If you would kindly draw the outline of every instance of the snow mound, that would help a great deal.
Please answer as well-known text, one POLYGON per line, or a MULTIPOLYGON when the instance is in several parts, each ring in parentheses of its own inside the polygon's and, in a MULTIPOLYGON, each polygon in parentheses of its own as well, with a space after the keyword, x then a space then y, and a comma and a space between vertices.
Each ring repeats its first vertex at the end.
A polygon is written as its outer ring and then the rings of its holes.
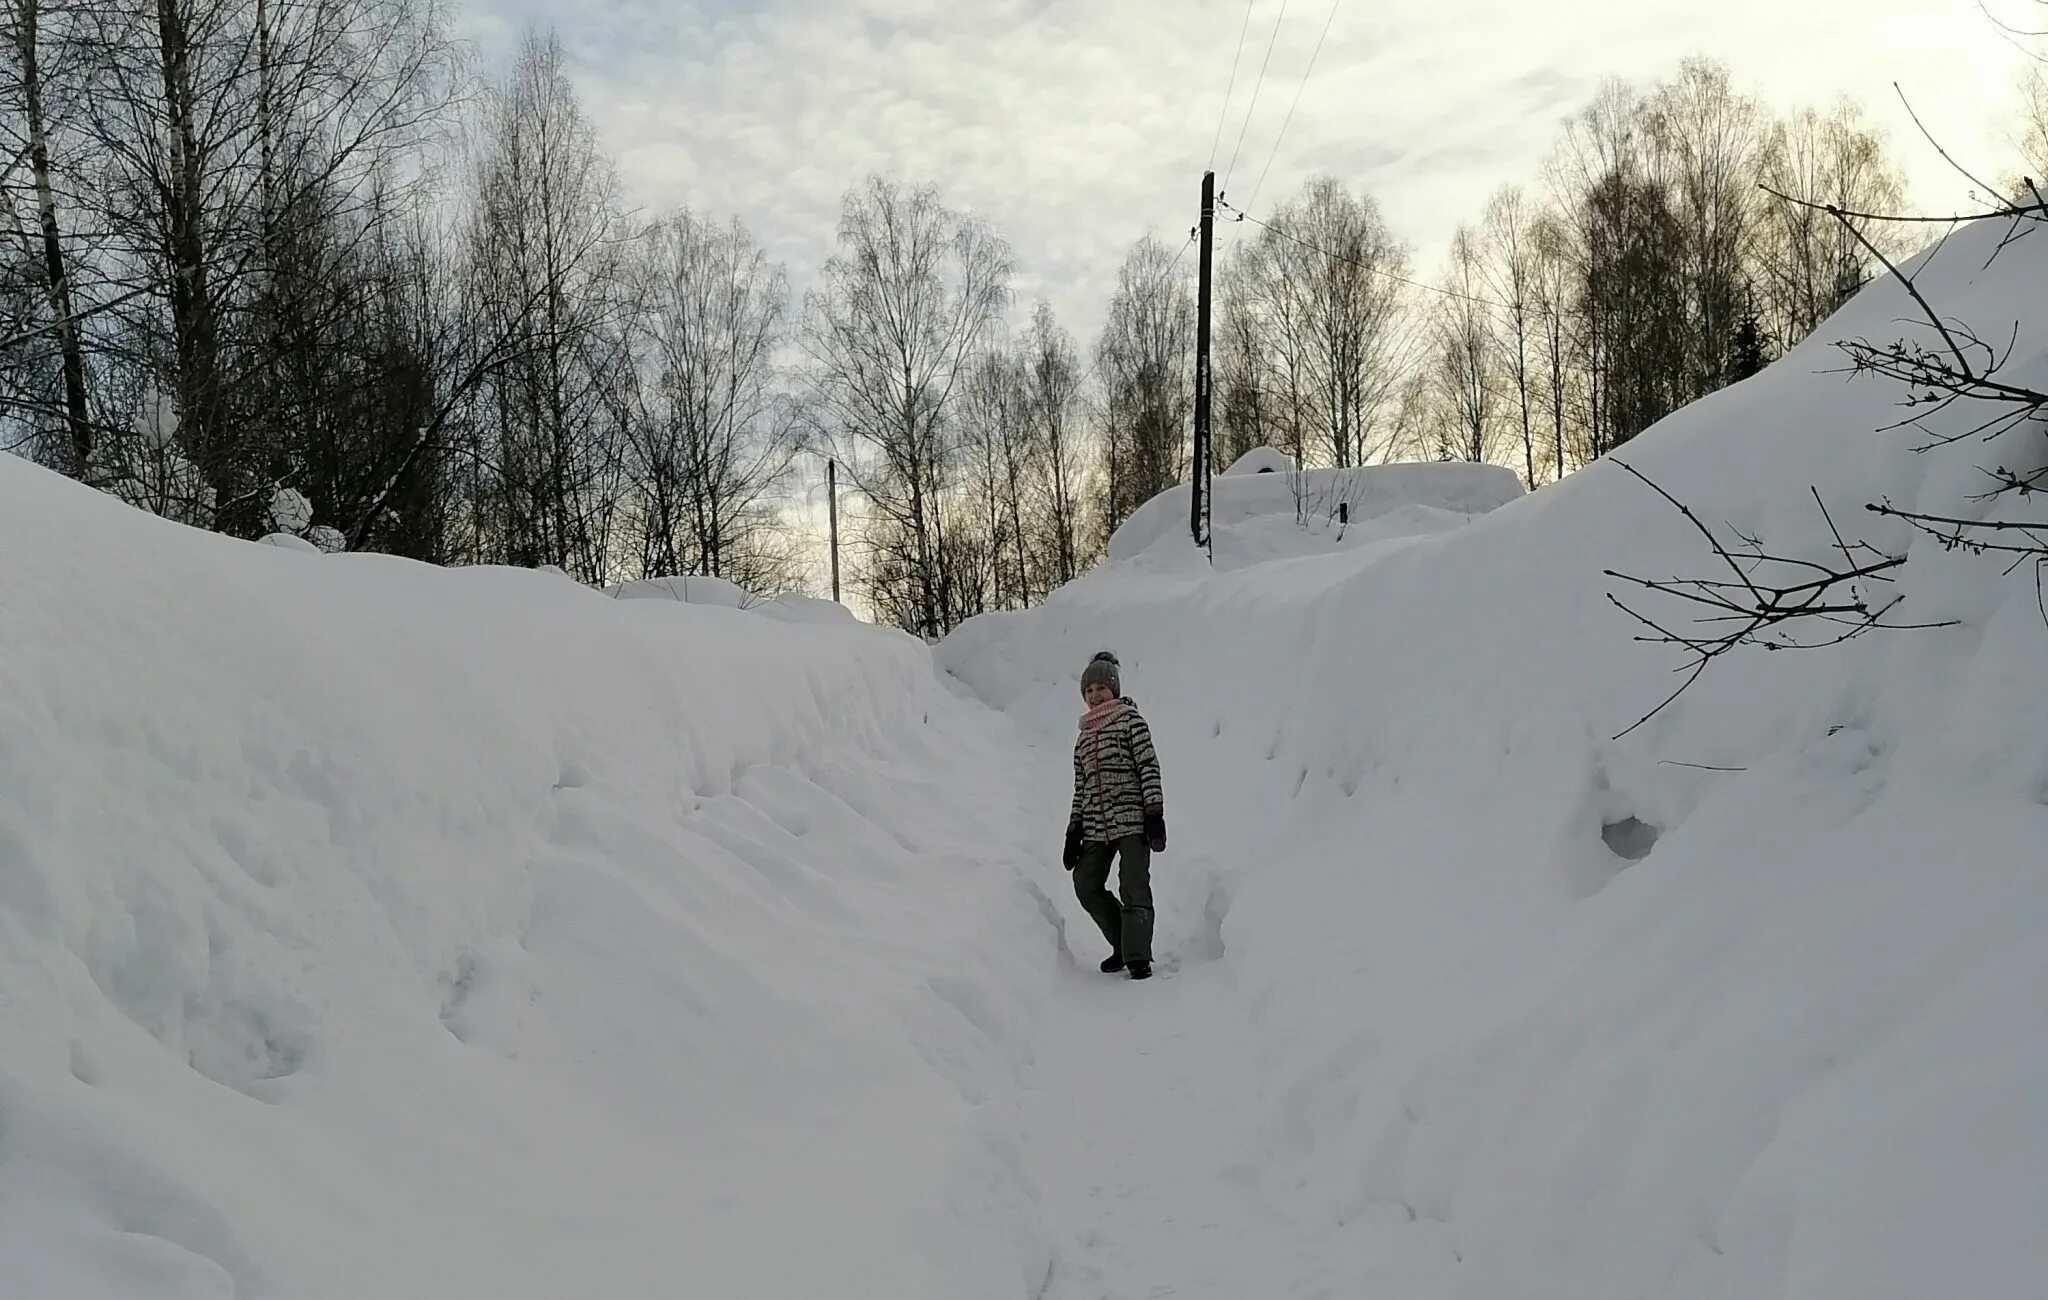
POLYGON ((1277 449, 1267 446, 1261 446, 1250 450, 1236 460, 1223 472, 1227 475, 1243 475, 1267 473, 1292 473, 1295 468, 1293 459, 1277 449))
MULTIPOLYGON (((1215 1223, 1261 1222, 1273 1247, 1264 1293, 1554 1298, 1802 1296, 1802 1300, 1986 1299, 2035 1293, 2048 1272, 2048 1001, 2048 636, 2031 572, 1948 550, 1861 510, 1865 502, 1982 518, 1982 443, 1915 452, 1984 418, 1960 407, 1921 411, 1924 428, 1893 431, 1903 394, 1874 379, 1843 383, 1830 337, 1931 339, 1899 284, 1868 288, 1813 339, 1760 375, 1677 413, 1620 454, 1725 536, 1759 537, 1773 553, 1822 564, 1838 547, 1815 491, 1847 534, 1910 557, 1892 585, 1911 621, 1949 626, 1875 634, 1826 650, 1732 653, 1653 721, 1613 741, 1676 687, 1680 654, 1633 641, 1641 629, 1607 599, 1621 593, 1675 623, 1690 615, 1604 575, 1726 577, 1696 530, 1620 466, 1603 463, 1452 529, 1214 573, 1131 558, 1185 522, 1186 494, 1141 509, 1105 567, 1033 611, 972 620, 937 649, 944 670, 1043 740, 1042 806, 1060 809, 1078 672, 1096 647, 1113 646, 1162 752, 1173 846, 1153 869, 1161 935, 1217 969, 1177 1023, 1146 1026, 1147 1039, 1217 1043, 1200 1069, 1207 1108, 1147 1097, 1145 1123, 1202 1135, 1203 1157, 1177 1152, 1170 1185, 1142 1189, 1155 1250, 1073 1228, 1050 1300, 1143 1286, 1211 1295, 1215 1223)), ((2004 226, 1963 230, 1921 262, 1922 286, 1944 312, 2014 346, 2007 379, 2048 384, 2048 232, 2032 228, 1987 267, 2004 226)), ((1445 493, 1501 481, 1458 467, 1387 467, 1445 493)), ((1278 475, 1218 482, 1234 528, 1254 510, 1222 489, 1278 492, 1278 475)))
POLYGON ((1330 517, 1256 516, 1237 524, 1216 528, 1210 557, 1179 542, 1178 538, 1163 539, 1123 564, 1129 572, 1200 577, 1211 572, 1232 571, 1282 560, 1369 549, 1381 552, 1403 543, 1466 525, 1474 516, 1425 505, 1403 505, 1358 523, 1345 523, 1330 517))
POLYGON ((321 564, 152 519, 8 456, 0 460, 0 920, 0 1289, 12 1300, 201 1296, 543 1298, 588 1294, 1024 1296, 1047 1272, 1008 1098, 1058 946, 1041 890, 1019 872, 1044 835, 1015 809, 1010 756, 990 742, 987 713, 942 687, 917 641, 856 626, 786 627, 689 605, 611 599, 554 575, 507 568, 437 569, 383 556, 339 555, 321 564))
POLYGON ((794 593, 784 593, 753 607, 755 612, 782 622, 836 625, 854 624, 858 622, 850 609, 836 601, 794 593))
POLYGON ((622 600, 650 600, 744 610, 781 622, 816 624, 853 624, 859 621, 840 603, 791 592, 771 597, 762 597, 724 578, 698 576, 679 576, 631 581, 606 590, 609 595, 622 600))
POLYGON ((288 488, 279 488, 274 491, 270 509, 270 514, 274 527, 281 532, 296 535, 303 534, 311 524, 315 512, 311 502, 302 492, 288 488))
POLYGON ((634 580, 606 589, 608 594, 623 600, 657 600, 742 610, 761 599, 732 581, 718 577, 685 575, 634 580))
MULTIPOLYGON (((1386 464, 1346 469, 1221 475, 1212 480, 1211 525, 1216 538, 1247 521, 1280 518, 1304 524, 1338 521, 1341 505, 1351 524, 1361 523, 1405 507, 1421 506, 1473 517, 1520 497, 1523 489, 1514 473, 1499 466, 1433 462, 1386 464)), ((1112 562, 1131 559, 1169 538, 1183 543, 1188 536, 1189 488, 1181 484, 1142 504, 1111 536, 1107 553, 1112 562)))

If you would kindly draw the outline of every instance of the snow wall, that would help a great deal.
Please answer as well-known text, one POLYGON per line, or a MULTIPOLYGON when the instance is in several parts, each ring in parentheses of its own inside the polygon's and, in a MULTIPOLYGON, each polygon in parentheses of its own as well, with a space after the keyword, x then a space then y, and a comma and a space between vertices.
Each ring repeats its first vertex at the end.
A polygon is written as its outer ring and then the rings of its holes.
MULTIPOLYGON (((1875 633, 1832 649, 1729 654, 1655 721, 1612 741, 1677 686, 1678 652, 1632 641, 1643 629, 1610 604, 1609 568, 1654 579, 1731 577, 1680 514, 1616 464, 1601 464, 1437 534, 1213 572, 1149 525, 1186 514, 1166 497, 1140 510, 1111 564, 1032 611, 971 621, 938 649, 942 668, 1038 738, 1055 776, 1072 732, 1077 672, 1097 647, 1113 647, 1161 745, 1173 846, 1154 869, 1163 945, 1230 965, 1255 1039, 1226 1049, 1265 1072, 1258 1111, 1202 1134, 1268 1203, 1292 1205, 1342 1247, 1355 1295, 1602 1300, 1653 1296, 1886 1300, 2038 1294, 2048 1258, 2048 638, 2032 572, 1954 552, 1862 509, 1868 501, 1972 518, 2031 504, 1975 500, 1994 452, 2022 471, 2048 463, 2036 430, 1920 454, 1926 430, 1898 430, 1900 391, 1874 378, 1844 382, 1830 338, 1932 339, 1900 285, 1882 282, 1765 373, 1681 411, 1619 453, 1726 537, 1759 537, 1775 555, 1837 559, 1815 489, 1846 535, 1911 557, 1871 598, 1903 597, 1896 619, 1951 627, 1875 633)), ((1932 300, 1991 340, 2018 336, 2006 378, 2048 384, 2048 231, 2032 228, 1986 269, 2004 226, 1964 230, 1919 267, 1932 300)), ((1674 626, 1691 615, 1683 603, 1637 592, 1629 599, 1674 626)), ((1926 416, 1934 433, 1964 429, 1986 414, 1956 408, 1926 416)))
POLYGON ((1035 985, 1056 971, 1055 932, 1019 865, 1044 832, 1021 822, 984 710, 939 687, 922 644, 859 625, 791 627, 755 613, 661 600, 614 600, 545 572, 441 570, 382 556, 318 556, 188 531, 0 455, 0 1292, 13 1300, 185 1300, 200 1297, 890 1296, 1022 1296, 1046 1271, 1008 1104, 1035 985))

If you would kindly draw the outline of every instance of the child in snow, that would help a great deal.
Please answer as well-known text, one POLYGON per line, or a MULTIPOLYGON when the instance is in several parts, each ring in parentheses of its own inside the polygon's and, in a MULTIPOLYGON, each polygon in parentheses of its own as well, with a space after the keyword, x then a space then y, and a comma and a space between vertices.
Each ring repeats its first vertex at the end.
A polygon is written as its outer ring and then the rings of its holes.
POLYGON ((1161 773, 1149 728, 1131 700, 1122 696, 1119 664, 1113 652, 1099 651, 1082 673, 1081 686, 1087 709, 1081 720, 1074 758, 1074 794, 1063 854, 1064 866, 1073 873, 1076 896, 1111 944, 1112 954, 1100 964, 1105 974, 1127 969, 1132 979, 1146 979, 1152 974, 1153 903, 1149 878, 1150 856, 1166 849, 1161 773), (1120 899, 1106 887, 1113 862, 1118 865, 1120 899))

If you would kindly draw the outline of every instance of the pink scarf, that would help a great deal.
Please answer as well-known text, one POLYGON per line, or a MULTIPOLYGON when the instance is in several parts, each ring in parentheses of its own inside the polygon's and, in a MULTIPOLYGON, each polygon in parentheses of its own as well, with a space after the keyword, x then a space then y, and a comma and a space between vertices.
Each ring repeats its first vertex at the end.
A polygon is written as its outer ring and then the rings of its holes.
POLYGON ((1113 699, 1101 705, 1087 709, 1082 716, 1080 723, 1082 733, 1096 731, 1120 715, 1126 707, 1122 699, 1113 699))

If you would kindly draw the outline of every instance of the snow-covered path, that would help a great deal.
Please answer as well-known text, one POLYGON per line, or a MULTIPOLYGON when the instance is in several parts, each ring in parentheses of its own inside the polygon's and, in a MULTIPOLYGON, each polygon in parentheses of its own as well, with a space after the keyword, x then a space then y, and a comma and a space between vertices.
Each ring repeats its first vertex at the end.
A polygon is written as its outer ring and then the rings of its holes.
MULTIPOLYGON (((1042 1300, 1128 1300, 1327 1295, 1305 1272, 1313 1257, 1307 1245, 1264 1209, 1233 1170, 1256 1112, 1255 1082, 1244 1058, 1245 1039, 1224 962, 1192 960, 1143 984, 1081 968, 1062 980, 1046 1019, 1024 1101, 1029 1165, 1055 1251, 1042 1300)), ((1083 943, 1078 958, 1091 961, 1096 948, 1083 943)))
MULTIPOLYGON (((1208 864, 1199 852, 1175 848, 1155 859, 1153 879, 1161 910, 1155 978, 1145 983, 1097 971, 1106 947, 1071 893, 1071 880, 1052 862, 1037 883, 1055 903, 1062 924, 1061 971, 1042 1014, 1021 1090, 1020 1114, 1026 1174, 1035 1189, 1051 1251, 1050 1269, 1035 1300, 1237 1300, 1249 1296, 1309 1299, 1343 1294, 1327 1268, 1328 1234, 1313 1231, 1262 1196, 1252 1176, 1258 1167, 1256 1127, 1264 1113, 1245 1002, 1213 918, 1203 916, 1208 864)), ((1057 825, 1065 810, 1065 757, 1061 743, 1027 745, 1023 756, 1045 825, 1057 825)))
MULTIPOLYGON (((0 454, 0 1015, 0 1293, 7 1300, 556 1300, 563 1295, 890 1299, 2012 1300, 2048 1277, 2048 872, 2048 629, 2034 575, 1894 531, 1910 560, 1894 583, 1922 628, 1799 655, 1732 655, 1625 741, 1613 737, 1669 691, 1672 660, 1635 643, 1610 573, 1706 574, 1701 525, 1767 541, 1795 572, 1837 562, 1853 502, 1978 511, 1979 458, 1919 454, 1896 423, 1896 390, 1841 380, 1821 339, 1632 442, 1630 466, 1688 503, 1690 519, 1624 472, 1595 467, 1461 526, 1433 506, 1299 542, 1294 512, 1233 526, 1218 570, 1172 537, 1022 610, 973 619, 937 647, 839 618, 604 597, 552 574, 284 550, 181 529, 0 454), (1082 664, 1113 646, 1161 752, 1172 846, 1153 865, 1163 977, 1144 984, 1097 973, 1102 948, 1058 864, 1082 664)), ((2011 346, 2015 379, 2048 386, 2048 235, 1983 223, 1919 265, 1933 299, 2011 346)), ((1892 282, 1838 312, 1829 329, 1884 341, 1919 308, 1892 282)))

